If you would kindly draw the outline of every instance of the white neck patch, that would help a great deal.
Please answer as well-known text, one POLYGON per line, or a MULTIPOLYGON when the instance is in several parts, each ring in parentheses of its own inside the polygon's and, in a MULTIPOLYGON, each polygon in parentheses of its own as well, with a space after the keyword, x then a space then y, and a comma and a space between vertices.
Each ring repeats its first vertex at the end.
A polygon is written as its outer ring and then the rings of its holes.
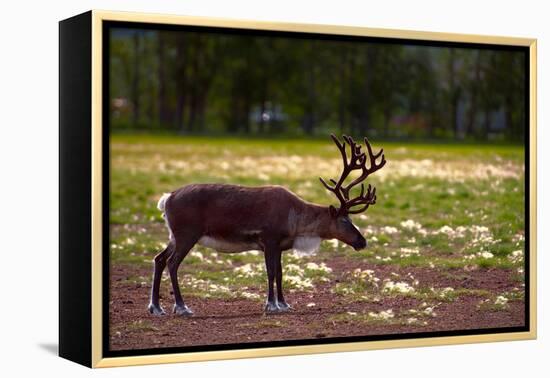
POLYGON ((293 248, 298 256, 309 256, 315 254, 318 250, 321 242, 321 238, 317 236, 299 236, 294 239, 293 248))

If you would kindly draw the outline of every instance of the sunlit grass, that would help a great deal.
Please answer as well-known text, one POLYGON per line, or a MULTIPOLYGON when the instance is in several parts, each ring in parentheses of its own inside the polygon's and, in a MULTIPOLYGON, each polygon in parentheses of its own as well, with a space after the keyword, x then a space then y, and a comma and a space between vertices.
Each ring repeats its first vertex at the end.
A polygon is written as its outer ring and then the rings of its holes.
MULTIPOLYGON (((374 301, 381 296, 404 295, 427 301, 452 301, 461 295, 490 296, 482 289, 468 291, 453 287, 444 294, 405 277, 395 278, 394 283, 407 282, 414 290, 407 292, 384 289, 383 276, 377 284, 350 275, 336 285, 330 267, 330 258, 340 257, 376 266, 390 265, 443 270, 490 268, 515 269, 518 285, 523 281, 524 221, 524 179, 523 148, 512 146, 383 143, 388 164, 369 181, 377 187, 378 201, 365 214, 353 216, 354 223, 361 229, 369 244, 368 249, 357 252, 339 242, 324 242, 317 256, 302 258, 285 252, 285 286, 292 291, 309 291, 324 283, 330 283, 335 294, 349 297, 353 300, 374 301), (307 269, 307 262, 318 265, 327 261, 327 269, 307 269)), ((308 201, 329 205, 338 203, 319 183, 318 177, 337 177, 342 162, 331 140, 271 140, 255 139, 117 135, 111 137, 111 185, 110 210, 112 263, 152 266, 152 258, 165 247, 168 234, 156 205, 160 196, 185 184, 201 182, 219 182, 252 185, 282 184, 308 201)), ((253 300, 263 299, 266 279, 262 253, 221 254, 200 246, 195 246, 180 268, 180 276, 187 294, 208 297, 243 297, 253 300)), ((378 322, 381 318, 363 314, 364 320, 378 322)))

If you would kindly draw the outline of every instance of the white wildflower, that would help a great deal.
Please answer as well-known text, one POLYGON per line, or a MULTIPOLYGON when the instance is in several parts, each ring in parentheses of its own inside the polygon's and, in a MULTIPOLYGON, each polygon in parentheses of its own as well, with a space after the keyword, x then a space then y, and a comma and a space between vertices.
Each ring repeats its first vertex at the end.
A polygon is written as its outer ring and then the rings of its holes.
POLYGON ((414 287, 410 286, 408 283, 404 282, 397 282, 397 283, 387 280, 389 281, 385 281, 383 288, 383 291, 388 292, 407 293, 411 293, 415 291, 414 287))
POLYGON ((441 298, 446 298, 450 296, 454 291, 454 288, 450 287, 445 287, 440 291, 439 296, 441 298))
POLYGON ((328 273, 332 272, 332 269, 325 264, 324 262, 320 264, 317 264, 313 262, 308 262, 306 265, 306 269, 308 270, 326 272, 324 273, 328 273))
POLYGON ((285 272, 290 273, 290 272, 295 273, 301 275, 303 275, 303 270, 299 265, 290 263, 284 267, 285 272))
POLYGON ((411 219, 407 219, 409 220, 403 221, 400 223, 401 227, 407 230, 412 231, 422 229, 422 225, 418 222, 415 221, 411 219))
POLYGON ((506 306, 508 302, 508 298, 507 298, 503 296, 497 296, 497 297, 494 303, 496 305, 502 306, 506 306))
POLYGON ((413 255, 419 255, 420 253, 419 248, 417 247, 409 248, 403 247, 399 249, 401 253, 400 256, 402 258, 409 257, 413 255))
POLYGON ((525 241, 525 236, 522 234, 517 234, 512 237, 512 241, 516 243, 516 245, 519 245, 525 241))
POLYGON ((263 273, 263 264, 260 263, 256 264, 247 263, 247 264, 234 268, 234 272, 238 274, 239 277, 254 277, 259 275, 263 273))
POLYGON ((375 276, 374 272, 375 271, 367 269, 362 271, 359 267, 353 271, 352 276, 357 279, 366 280, 366 282, 376 287, 378 287, 378 283, 380 280, 379 278, 375 276))
POLYGON ((296 288, 297 289, 306 289, 313 288, 313 284, 310 278, 303 278, 298 275, 286 275, 284 279, 288 284, 296 288))
POLYGON ((400 231, 396 228, 391 226, 385 226, 381 228, 381 232, 386 234, 391 235, 399 232, 400 231))
POLYGON ((260 297, 260 295, 255 293, 243 292, 240 295, 245 298, 250 299, 259 299, 260 297))
POLYGON ((519 263, 523 261, 523 250, 515 250, 517 251, 513 251, 508 257, 512 263, 519 263))
POLYGON ((372 226, 370 225, 368 226, 362 231, 366 234, 373 234, 377 232, 375 228, 372 226))
POLYGON ((385 311, 380 311, 379 313, 371 312, 368 313, 368 316, 374 319, 382 320, 386 320, 390 319, 394 317, 394 314, 392 309, 389 309, 385 311))
POLYGON ((204 257, 202 253, 198 251, 192 251, 189 255, 192 257, 194 257, 200 260, 200 261, 204 261, 204 257))
POLYGON ((433 311, 434 309, 434 307, 427 307, 422 311, 424 315, 426 315, 434 317, 436 316, 435 312, 433 311))
POLYGON ((485 251, 481 251, 483 252, 479 252, 478 255, 483 258, 488 259, 493 258, 494 256, 491 252, 485 251))
POLYGON ((339 244, 339 241, 336 239, 330 239, 326 241, 331 247, 335 249, 338 248, 339 244))
POLYGON ((450 227, 446 225, 442 227, 433 233, 438 234, 445 234, 449 236, 453 235, 454 234, 454 230, 450 227))

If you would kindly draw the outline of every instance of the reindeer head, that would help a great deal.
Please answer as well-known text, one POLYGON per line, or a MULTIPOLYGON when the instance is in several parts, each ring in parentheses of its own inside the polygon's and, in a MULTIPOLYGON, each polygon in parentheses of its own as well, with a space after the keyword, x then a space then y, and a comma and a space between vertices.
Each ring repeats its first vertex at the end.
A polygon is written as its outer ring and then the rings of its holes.
POLYGON ((352 222, 349 216, 351 214, 357 214, 366 211, 369 206, 376 203, 376 189, 369 184, 366 191, 363 182, 370 174, 382 168, 386 162, 382 148, 378 153, 374 154, 367 138, 364 138, 367 154, 361 151, 362 146, 357 144, 351 137, 343 135, 344 143, 341 143, 335 135, 331 134, 331 137, 341 153, 343 162, 343 169, 339 180, 330 179, 332 186, 328 184, 321 177, 320 180, 324 187, 334 193, 340 203, 339 209, 331 205, 329 209, 331 220, 329 234, 333 237, 353 247, 354 249, 359 250, 367 246, 367 242, 358 229, 352 222), (360 175, 345 186, 344 182, 352 171, 361 171, 360 175), (353 187, 361 183, 359 195, 350 199, 350 192, 353 187), (346 143, 349 147, 351 156, 348 161, 346 150, 346 143), (381 157, 380 162, 375 162, 381 157), (367 159, 369 165, 367 168, 367 159))

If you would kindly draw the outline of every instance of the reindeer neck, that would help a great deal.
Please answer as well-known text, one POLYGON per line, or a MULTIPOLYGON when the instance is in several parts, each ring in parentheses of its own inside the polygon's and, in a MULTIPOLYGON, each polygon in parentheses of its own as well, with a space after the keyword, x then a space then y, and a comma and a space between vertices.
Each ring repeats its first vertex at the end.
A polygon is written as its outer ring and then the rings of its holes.
POLYGON ((295 232, 296 236, 317 236, 322 238, 326 238, 328 234, 331 219, 330 218, 328 207, 309 203, 304 203, 297 216, 295 232))

